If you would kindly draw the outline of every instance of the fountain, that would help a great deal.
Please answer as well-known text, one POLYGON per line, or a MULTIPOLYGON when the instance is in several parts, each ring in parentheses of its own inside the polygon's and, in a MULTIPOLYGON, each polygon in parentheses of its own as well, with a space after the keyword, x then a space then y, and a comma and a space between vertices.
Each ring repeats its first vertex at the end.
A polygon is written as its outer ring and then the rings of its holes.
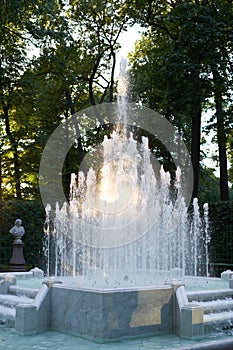
MULTIPOLYGON (((200 219, 195 199, 193 219, 190 224, 187 213, 192 190, 192 175, 191 164, 188 152, 181 138, 172 125, 156 113, 137 105, 127 103, 127 81, 125 73, 126 67, 123 61, 118 86, 118 104, 94 106, 76 117, 81 122, 83 115, 87 124, 87 117, 103 120, 107 117, 116 128, 84 159, 85 165, 81 164, 78 177, 73 174, 71 179, 69 204, 65 201, 58 180, 57 184, 60 206, 57 199, 55 214, 51 210, 51 205, 46 206, 47 215, 45 229, 47 236, 46 252, 48 260, 48 274, 58 278, 62 277, 63 285, 53 285, 51 303, 52 314, 51 323, 53 329, 90 337, 96 339, 113 339, 125 336, 176 331, 187 337, 201 337, 203 333, 202 309, 196 306, 181 305, 187 316, 194 315, 195 324, 190 323, 186 328, 184 320, 175 323, 174 314, 175 292, 181 284, 178 280, 188 274, 195 276, 202 274, 206 264, 206 256, 200 260, 200 252, 206 252, 207 248, 202 243, 200 219), (149 130, 170 150, 176 170, 172 177, 163 168, 151 153, 147 137, 141 137, 140 142, 136 140, 135 130, 139 127, 149 130)), ((49 158, 56 142, 61 140, 61 128, 48 144, 42 156, 41 167, 41 191, 43 202, 48 203, 48 184, 55 180, 48 171, 49 158)), ((76 137, 74 124, 72 119, 65 131, 71 133, 57 160, 63 158, 73 141, 72 131, 76 137)), ((177 318, 181 317, 177 307, 177 318)), ((50 201, 54 198, 50 193, 50 201)))
MULTIPOLYGON (((69 205, 65 204, 60 208, 57 203, 52 232, 45 232, 48 240, 46 249, 48 265, 47 275, 77 277, 77 281, 87 287, 109 288, 158 285, 162 285, 173 278, 181 278, 186 275, 195 276, 208 275, 208 226, 202 224, 197 201, 194 199, 192 219, 184 214, 178 226, 173 230, 169 228, 169 218, 177 213, 186 212, 186 207, 183 198, 178 191, 174 202, 169 196, 170 177, 161 167, 160 174, 160 182, 156 186, 156 180, 152 173, 144 177, 145 172, 149 169, 148 173, 153 169, 145 164, 143 177, 138 180, 134 173, 130 180, 137 179, 133 195, 127 209, 123 202, 129 195, 126 181, 124 177, 122 164, 118 160, 117 168, 109 170, 105 163, 102 169, 108 173, 107 178, 103 178, 97 186, 96 181, 96 175, 92 170, 88 173, 86 183, 82 172, 79 176, 79 186, 76 188, 76 176, 72 175, 71 188, 72 198, 69 205), (121 202, 117 204, 117 215, 112 211, 116 209, 112 200, 115 195, 118 175, 123 182, 122 187, 118 192, 122 191, 124 197, 120 195, 121 202), (109 188, 113 191, 108 199, 111 206, 106 207, 106 200, 99 200, 99 193, 105 199, 105 190, 109 188), (140 210, 145 213, 136 221, 134 217, 135 212, 140 210), (131 227, 145 233, 137 236, 131 227), (152 214, 156 221, 151 225, 150 218, 152 214), (145 184, 145 179, 149 179, 150 184, 145 184), (150 191, 142 192, 150 186, 150 191), (82 194, 82 201, 78 198, 82 194), (111 231, 113 226, 116 231, 111 231), (206 237, 203 241, 204 233, 206 237)), ((47 206, 47 227, 49 227, 51 206, 47 206)), ((114 135, 113 143, 119 144, 118 136, 114 135)), ((205 204, 205 218, 208 219, 208 208, 205 204)), ((178 189, 179 177, 178 171, 177 182, 174 187, 178 189)), ((108 146, 109 140, 105 140, 103 144, 108 146)), ((142 150, 147 153, 149 149, 142 150)), ((138 168, 135 165, 134 171, 138 168)))
MULTIPOLYGON (((190 203, 192 188, 192 173, 190 157, 182 139, 171 124, 155 112, 136 104, 127 103, 126 94, 125 64, 122 64, 119 86, 118 103, 90 107, 67 120, 58 127, 46 145, 40 165, 40 187, 42 199, 46 209, 45 234, 46 238, 45 253, 47 257, 47 276, 33 302, 25 302, 16 306, 15 328, 17 332, 24 335, 34 334, 50 329, 102 342, 126 337, 156 335, 167 333, 176 333, 182 338, 194 340, 202 338, 217 325, 221 329, 231 324, 232 312, 225 311, 232 308, 233 284, 231 278, 233 273, 229 272, 222 276, 222 281, 201 277, 209 275, 208 243, 209 239, 208 205, 204 204, 204 212, 201 216, 197 198, 193 202, 191 215, 187 210, 190 203), (62 168, 66 154, 77 138, 77 120, 81 130, 89 130, 108 123, 115 126, 111 134, 105 137, 103 141, 85 157, 78 175, 72 174, 70 186, 70 197, 68 203, 63 192, 62 183, 62 168), (170 151, 175 170, 172 174, 165 171, 150 151, 147 137, 136 138, 136 129, 143 129, 155 136, 170 151), (190 279, 194 285, 198 283, 210 288, 206 291, 186 290, 184 284, 189 284, 190 279), (218 284, 220 290, 211 291, 212 282, 218 284), (228 297, 228 300, 214 300, 228 297), (215 314, 218 309, 223 312, 215 314)), ((0 281, 0 290, 4 293, 17 290, 9 276, 0 281)), ((213 343, 209 343, 205 349, 213 349, 213 343)), ((227 341, 228 346, 232 346, 232 341, 227 341)))

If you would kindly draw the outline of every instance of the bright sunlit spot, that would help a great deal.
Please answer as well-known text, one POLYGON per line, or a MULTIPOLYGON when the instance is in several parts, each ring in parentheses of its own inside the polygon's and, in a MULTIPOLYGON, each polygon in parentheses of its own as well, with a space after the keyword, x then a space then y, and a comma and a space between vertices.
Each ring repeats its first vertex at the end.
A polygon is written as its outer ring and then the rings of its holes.
POLYGON ((116 179, 114 173, 111 168, 113 167, 110 165, 104 165, 101 170, 100 190, 99 192, 100 194, 100 199, 104 201, 104 202, 111 203, 115 202, 118 198, 117 186, 116 179))
POLYGON ((123 158, 117 161, 113 161, 105 163, 102 167, 100 171, 100 177, 98 187, 98 193, 95 199, 95 205, 98 210, 103 210, 107 213, 120 213, 124 212, 126 214, 130 210, 136 210, 139 200, 139 194, 134 177, 132 173, 132 161, 123 158))

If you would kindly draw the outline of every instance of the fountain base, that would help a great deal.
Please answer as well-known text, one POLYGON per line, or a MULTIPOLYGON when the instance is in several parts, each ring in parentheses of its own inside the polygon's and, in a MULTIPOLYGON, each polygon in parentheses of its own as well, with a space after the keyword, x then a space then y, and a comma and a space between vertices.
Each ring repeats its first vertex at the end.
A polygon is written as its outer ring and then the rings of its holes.
POLYGON ((51 318, 51 327, 52 329, 74 335, 88 336, 90 338, 102 340, 115 339, 127 336, 132 336, 144 334, 155 334, 173 332, 173 297, 174 289, 170 286, 152 289, 148 288, 138 289, 134 288, 101 290, 97 289, 78 289, 67 287, 60 285, 54 285, 51 292, 51 307, 52 311, 51 318))
POLYGON ((187 306, 182 298, 182 293, 178 295, 176 292, 182 288, 181 284, 177 281, 173 284, 156 287, 141 287, 105 289, 83 288, 62 284, 58 280, 50 279, 44 282, 34 302, 28 305, 19 305, 16 309, 16 322, 15 327, 17 332, 23 335, 38 333, 50 329, 73 335, 84 337, 97 341, 107 341, 127 337, 147 335, 156 335, 175 332, 181 336, 190 339, 195 339, 203 337, 203 309, 196 306, 187 306))

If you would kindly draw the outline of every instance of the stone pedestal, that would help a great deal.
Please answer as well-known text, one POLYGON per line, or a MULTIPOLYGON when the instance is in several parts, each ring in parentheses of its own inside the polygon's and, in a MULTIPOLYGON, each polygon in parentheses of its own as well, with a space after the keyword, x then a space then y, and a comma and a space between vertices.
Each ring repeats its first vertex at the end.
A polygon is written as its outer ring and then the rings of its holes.
POLYGON ((10 271, 15 272, 22 272, 26 271, 24 255, 23 256, 23 251, 24 245, 21 239, 16 239, 13 243, 13 253, 10 262, 10 271))
POLYGON ((203 316, 204 312, 203 308, 197 305, 189 304, 181 309, 181 313, 180 336, 183 338, 195 340, 193 339, 202 339, 204 335, 204 329, 203 316))

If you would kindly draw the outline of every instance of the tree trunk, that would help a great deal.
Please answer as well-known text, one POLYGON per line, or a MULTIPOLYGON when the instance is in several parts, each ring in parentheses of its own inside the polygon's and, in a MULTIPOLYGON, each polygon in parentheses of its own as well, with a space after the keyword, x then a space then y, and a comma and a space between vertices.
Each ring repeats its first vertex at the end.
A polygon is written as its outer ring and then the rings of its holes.
POLYGON ((3 200, 2 185, 2 155, 0 150, 0 223, 3 224, 1 220, 2 216, 3 200))
POLYGON ((81 163, 84 157, 84 153, 82 145, 80 130, 77 120, 75 116, 75 110, 73 102, 69 91, 67 89, 66 94, 66 98, 69 105, 72 117, 72 119, 75 129, 77 141, 78 146, 79 162, 81 163))
POLYGON ((5 120, 5 125, 6 133, 9 139, 12 150, 13 155, 14 171, 14 178, 15 186, 16 196, 18 199, 22 199, 21 186, 20 166, 19 158, 18 153, 18 146, 17 142, 14 137, 11 131, 10 124, 9 116, 8 112, 8 108, 9 107, 5 106, 3 108, 5 120))
POLYGON ((192 117, 192 128, 191 133, 192 131, 191 140, 191 157, 193 169, 193 198, 197 198, 198 194, 199 182, 200 159, 200 153, 201 133, 201 106, 199 106, 199 107, 194 113, 192 117))
POLYGON ((217 125, 217 136, 219 156, 220 176, 220 195, 221 201, 229 201, 228 175, 227 162, 227 146, 226 148, 227 139, 225 131, 224 120, 223 102, 222 95, 222 89, 221 78, 218 73, 217 69, 212 69, 213 73, 214 87, 214 94, 216 111, 217 125))
MULTIPOLYGON (((65 159, 63 169, 63 186, 65 195, 67 199, 68 200, 69 200, 70 188, 71 173, 70 164, 70 153, 68 150, 68 152, 65 159)), ((68 122, 69 113, 68 109, 67 109, 64 114, 65 114, 65 142, 69 143, 69 139, 68 122)))
MULTIPOLYGON (((2 188, 2 155, 0 151, 0 210, 1 208, 1 204, 3 199, 2 188)), ((1 211, 0 213, 1 215, 1 211)))
POLYGON ((21 185, 20 168, 19 159, 18 154, 17 145, 15 142, 13 146, 14 152, 13 150, 14 160, 14 168, 15 182, 16 196, 18 199, 22 199, 21 189, 21 185))
POLYGON ((216 95, 215 97, 216 110, 217 122, 217 134, 218 146, 219 154, 220 176, 220 191, 221 201, 228 201, 229 199, 228 177, 227 162, 226 133, 225 135, 224 121, 222 103, 221 99, 219 99, 216 95))
POLYGON ((101 59, 101 55, 99 55, 94 65, 91 75, 89 79, 89 95, 90 101, 92 106, 95 106, 96 104, 95 98, 94 95, 93 86, 95 75, 98 69, 101 59))
POLYGON ((111 53, 113 61, 111 72, 111 79, 109 91, 109 102, 113 102, 114 94, 114 77, 116 62, 116 57, 113 47, 111 49, 111 53))

